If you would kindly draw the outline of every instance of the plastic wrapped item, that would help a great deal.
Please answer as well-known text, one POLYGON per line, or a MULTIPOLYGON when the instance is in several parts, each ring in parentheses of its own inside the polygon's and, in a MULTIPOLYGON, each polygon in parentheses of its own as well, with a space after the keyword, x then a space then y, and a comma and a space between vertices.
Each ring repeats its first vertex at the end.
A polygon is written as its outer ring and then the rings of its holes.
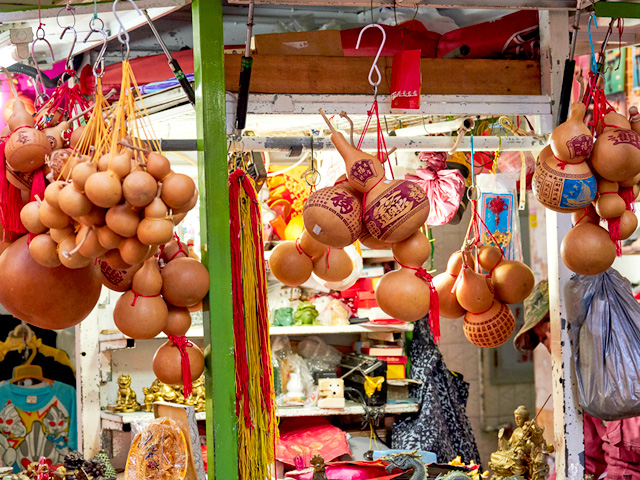
MULTIPOLYGON (((302 405, 315 398, 312 391, 314 381, 308 366, 304 358, 293 352, 288 336, 277 336, 273 338, 272 347, 272 357, 278 365, 278 384, 274 386, 274 390, 280 393, 276 395, 276 402, 278 406, 287 405, 302 405)), ((274 382, 277 380, 274 375, 274 382)))
POLYGON ((610 267, 606 272, 591 276, 574 275, 568 284, 568 318, 570 322, 569 334, 572 338, 574 366, 577 378, 579 403, 588 414, 606 421, 618 420, 640 415, 640 392, 637 387, 640 381, 640 305, 632 293, 630 282, 614 269, 610 267))
POLYGON ((185 478, 186 474, 188 458, 187 453, 187 445, 183 433, 176 422, 168 418, 158 418, 145 427, 134 439, 129 453, 125 471, 125 480, 156 480, 175 479, 180 480, 185 478))
POLYGON ((408 21, 415 20, 419 21, 430 31, 441 35, 457 29, 459 27, 452 18, 440 14, 436 8, 422 9, 416 13, 415 9, 408 8, 385 7, 380 9, 377 22, 385 25, 396 25, 408 21))
POLYGON ((339 300, 331 297, 322 297, 325 299, 323 308, 319 310, 317 302, 316 305, 320 313, 316 319, 317 323, 327 326, 340 326, 349 325, 349 320, 352 315, 352 311, 346 304, 339 300))
POLYGON ((337 349, 332 346, 325 343, 322 339, 317 336, 308 336, 298 344, 298 353, 307 360, 307 364, 311 372, 331 371, 335 371, 340 362, 342 355, 337 349))
POLYGON ((521 241, 517 200, 516 180, 520 176, 514 173, 508 174, 485 174, 477 175, 477 185, 480 191, 480 196, 478 204, 479 213, 484 223, 480 230, 482 241, 486 244, 493 244, 497 242, 504 252, 505 258, 509 260, 522 261, 521 241))
MULTIPOLYGON (((507 151, 500 154, 497 160, 497 167, 499 172, 504 173, 520 173, 522 166, 521 152, 511 151, 507 151)), ((527 188, 531 189, 531 182, 535 169, 535 159, 531 152, 523 152, 525 157, 527 188)))

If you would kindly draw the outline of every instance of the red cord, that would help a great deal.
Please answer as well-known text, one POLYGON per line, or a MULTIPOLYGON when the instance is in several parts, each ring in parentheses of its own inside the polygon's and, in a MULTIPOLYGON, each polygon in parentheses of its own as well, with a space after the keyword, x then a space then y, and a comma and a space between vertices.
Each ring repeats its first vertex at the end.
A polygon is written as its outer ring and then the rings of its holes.
POLYGON ((137 301, 138 297, 151 298, 160 296, 160 293, 159 293, 155 295, 145 295, 135 292, 132 287, 131 291, 134 295, 134 298, 131 304, 131 306, 135 306, 135 305, 137 301))
POLYGON ((191 376, 190 361, 187 348, 194 345, 184 336, 169 335, 168 337, 180 351, 182 372, 183 389, 184 397, 189 398, 192 393, 192 385, 191 376))

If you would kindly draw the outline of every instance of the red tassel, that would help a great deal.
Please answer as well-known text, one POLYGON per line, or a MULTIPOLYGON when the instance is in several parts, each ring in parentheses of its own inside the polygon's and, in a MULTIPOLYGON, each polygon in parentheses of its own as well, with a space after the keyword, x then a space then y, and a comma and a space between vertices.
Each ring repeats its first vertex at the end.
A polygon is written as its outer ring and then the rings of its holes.
POLYGON ((194 345, 184 336, 179 336, 169 335, 168 337, 180 351, 181 357, 183 387, 184 398, 189 398, 192 393, 192 388, 190 364, 187 347, 194 345))
POLYGON ((19 189, 9 183, 6 177, 6 171, 5 154, 6 142, 0 145, 0 220, 3 226, 3 241, 7 241, 15 234, 22 234, 27 232, 20 220, 20 214, 23 204, 19 189))
POLYGON ((616 245, 616 254, 618 257, 622 255, 622 250, 620 238, 620 217, 616 217, 618 218, 608 219, 608 223, 609 235, 611 239, 616 245))
POLYGON ((634 204, 635 206, 635 196, 633 187, 621 187, 619 191, 619 195, 624 199, 626 205, 626 209, 631 211, 635 211, 634 204))

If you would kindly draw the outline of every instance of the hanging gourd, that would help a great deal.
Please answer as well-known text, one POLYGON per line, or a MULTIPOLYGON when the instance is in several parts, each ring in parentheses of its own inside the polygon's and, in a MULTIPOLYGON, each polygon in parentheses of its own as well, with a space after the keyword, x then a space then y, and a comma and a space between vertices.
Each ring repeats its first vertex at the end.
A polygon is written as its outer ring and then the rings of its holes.
POLYGON ((269 269, 276 279, 285 285, 294 287, 304 284, 309 278, 313 270, 313 263, 311 258, 301 250, 297 248, 294 242, 285 242, 278 245, 272 250, 268 260, 269 264, 269 269))
POLYGON ((539 155, 532 182, 532 188, 536 197, 545 207, 558 212, 570 212, 582 209, 589 205, 595 197, 597 189, 596 180, 592 172, 586 162, 576 164, 566 163, 555 158, 549 145, 539 155))
POLYGON ((516 304, 521 302, 531 294, 535 285, 535 279, 532 270, 525 264, 519 261, 503 260, 491 271, 491 278, 496 298, 502 302, 508 304, 516 304))
POLYGON ((330 248, 320 256, 313 259, 313 273, 320 278, 328 282, 339 282, 347 278, 352 273, 354 266, 352 259, 344 249, 340 248, 330 248))
POLYGON ((561 256, 565 264, 571 271, 583 275, 595 275, 606 271, 613 263, 616 257, 616 244, 610 239, 609 234, 606 230, 598 225, 581 222, 570 230, 564 237, 561 244, 561 256))
POLYGON ((408 268, 402 268, 387 273, 381 278, 376 287, 375 294, 376 300, 380 308, 387 314, 396 319, 410 322, 419 320, 429 313, 430 303, 429 285, 426 280, 416 275, 416 271, 408 268))
POLYGON ((171 304, 178 307, 191 307, 203 300, 209 290, 210 282, 209 274, 206 268, 199 262, 192 258, 181 257, 171 260, 161 271, 163 281, 162 290, 162 294, 166 301, 171 304))
POLYGON ((510 309, 497 299, 487 311, 476 314, 469 312, 465 315, 463 323, 463 330, 466 338, 473 344, 479 347, 486 348, 495 348, 505 343, 511 336, 515 328, 515 319, 510 309))
POLYGON ((494 302, 494 290, 491 280, 487 276, 477 273, 473 269, 464 265, 458 277, 458 282, 455 288, 456 297, 460 306, 469 312, 477 314, 488 310, 494 302))
POLYGON ((439 302, 439 310, 440 316, 451 319, 462 317, 467 312, 459 303, 456 296, 452 291, 457 277, 447 272, 445 272, 433 277, 433 284, 438 294, 439 302))
POLYGON ((360 237, 362 225, 361 221, 362 213, 362 206, 360 200, 346 188, 339 185, 319 189, 312 193, 304 204, 303 213, 303 221, 305 229, 315 240, 327 246, 335 248, 343 248, 351 244, 360 237))
POLYGON ((630 123, 622 116, 614 112, 609 112, 604 118, 604 127, 596 139, 591 157, 591 164, 595 172, 606 180, 618 182, 632 178, 640 173, 640 135, 631 129, 630 123))
POLYGON ((131 290, 127 291, 118 299, 113 313, 115 323, 120 331, 134 339, 147 339, 154 338, 165 328, 168 315, 168 309, 166 303, 160 295, 163 284, 163 280, 157 266, 156 260, 152 258, 146 261, 140 270, 136 272, 133 278, 131 290))
POLYGON ((561 161, 573 164, 577 164, 586 160, 589 156, 593 148, 593 137, 590 130, 584 122, 586 108, 583 103, 578 102, 571 105, 570 112, 567 120, 554 129, 550 137, 549 143, 554 156, 561 161))

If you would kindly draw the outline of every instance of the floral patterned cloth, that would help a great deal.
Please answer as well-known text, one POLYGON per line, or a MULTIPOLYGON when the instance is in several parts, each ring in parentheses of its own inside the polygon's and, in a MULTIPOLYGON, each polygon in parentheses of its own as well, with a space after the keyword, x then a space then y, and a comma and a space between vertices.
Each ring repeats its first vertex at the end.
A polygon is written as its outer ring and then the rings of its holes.
POLYGON ((459 455, 466 464, 472 461, 480 464, 480 457, 471 426, 466 413, 466 404, 468 397, 468 383, 463 380, 462 376, 449 371, 438 348, 433 339, 427 316, 415 324, 411 349, 411 377, 423 383, 411 387, 411 396, 416 398, 421 407, 419 412, 403 416, 395 421, 392 432, 392 448, 408 450, 416 449, 435 453, 439 462, 449 462, 459 455))

